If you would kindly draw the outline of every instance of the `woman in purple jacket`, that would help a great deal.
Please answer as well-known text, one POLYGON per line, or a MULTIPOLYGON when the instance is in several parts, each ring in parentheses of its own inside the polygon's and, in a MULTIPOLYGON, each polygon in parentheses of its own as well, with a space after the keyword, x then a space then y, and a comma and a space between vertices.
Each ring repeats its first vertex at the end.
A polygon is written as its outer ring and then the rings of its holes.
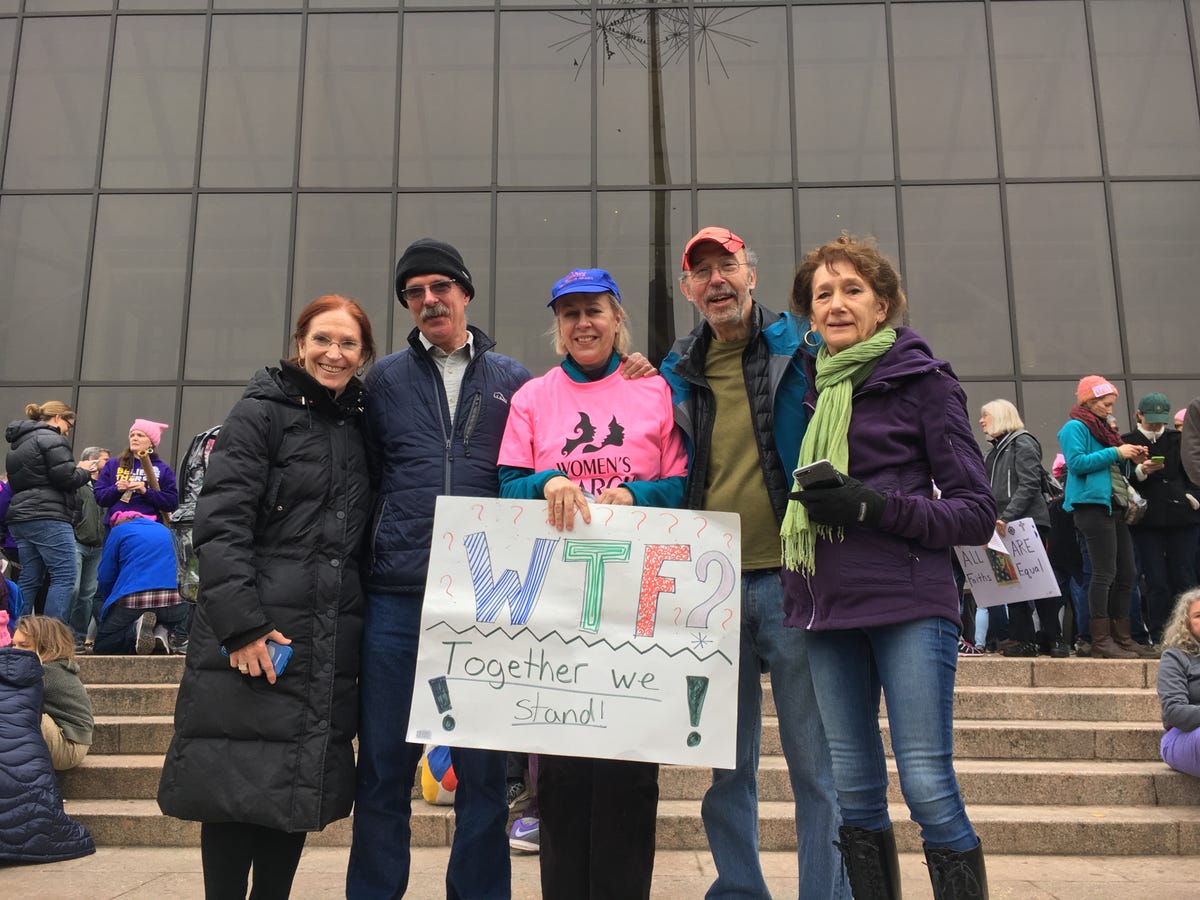
POLYGON ((959 618, 958 597, 950 560, 953 544, 986 544, 997 519, 990 488, 966 410, 964 394, 948 364, 936 358, 916 331, 897 326, 907 305, 898 274, 873 243, 845 235, 808 253, 793 280, 793 310, 809 318, 823 342, 812 368, 807 405, 813 409, 797 465, 830 460, 841 484, 812 486, 794 493, 783 526, 786 624, 809 629, 812 676, 830 747, 842 819, 839 842, 855 898, 900 897, 899 868, 887 801, 887 770, 878 720, 881 690, 886 697, 891 737, 905 800, 921 831, 936 899, 987 897, 983 851, 961 800, 952 760, 952 712, 959 618))

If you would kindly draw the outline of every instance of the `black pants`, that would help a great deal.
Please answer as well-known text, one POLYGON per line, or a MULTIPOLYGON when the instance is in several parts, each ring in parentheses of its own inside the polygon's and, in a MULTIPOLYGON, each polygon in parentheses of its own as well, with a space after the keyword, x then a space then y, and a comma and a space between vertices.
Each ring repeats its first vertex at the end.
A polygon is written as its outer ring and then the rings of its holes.
MULTIPOLYGON (((1037 643, 1038 639, 1033 618, 1033 608, 1030 600, 1017 603, 1007 604, 1011 638, 1022 642, 1037 643)), ((1046 598, 1032 601, 1037 611, 1042 627, 1043 641, 1052 646, 1063 637, 1058 615, 1062 604, 1062 598, 1046 598)))
POLYGON ((1088 600, 1090 618, 1105 618, 1122 619, 1130 617, 1131 594, 1136 572, 1132 540, 1121 509, 1110 513, 1107 507, 1097 504, 1076 504, 1073 510, 1075 526, 1084 539, 1091 566, 1088 600))
POLYGON ((540 810, 540 869, 543 900, 636 900, 649 897, 654 860, 658 795, 658 764, 640 762, 538 755, 538 798, 540 810))
POLYGON ((201 849, 206 900, 245 900, 248 878, 252 865, 254 876, 250 900, 287 900, 307 835, 303 832, 292 833, 246 823, 203 823, 201 827, 201 849))

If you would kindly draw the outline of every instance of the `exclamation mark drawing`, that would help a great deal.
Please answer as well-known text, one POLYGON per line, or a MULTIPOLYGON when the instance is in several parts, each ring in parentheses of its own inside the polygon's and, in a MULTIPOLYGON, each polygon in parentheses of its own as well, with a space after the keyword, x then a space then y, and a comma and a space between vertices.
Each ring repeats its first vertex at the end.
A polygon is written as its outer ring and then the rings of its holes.
MULTIPOLYGON (((446 676, 439 676, 428 680, 431 688, 438 713, 448 713, 451 707, 451 701, 446 676)), ((446 714, 441 722, 445 731, 453 731, 456 723, 452 715, 446 714)))
MULTIPOLYGON (((687 700, 690 723, 693 728, 698 727, 710 679, 706 676, 690 676, 686 677, 687 687, 687 700)), ((697 731, 693 731, 688 734, 686 741, 687 746, 694 747, 700 744, 702 735, 697 731)))

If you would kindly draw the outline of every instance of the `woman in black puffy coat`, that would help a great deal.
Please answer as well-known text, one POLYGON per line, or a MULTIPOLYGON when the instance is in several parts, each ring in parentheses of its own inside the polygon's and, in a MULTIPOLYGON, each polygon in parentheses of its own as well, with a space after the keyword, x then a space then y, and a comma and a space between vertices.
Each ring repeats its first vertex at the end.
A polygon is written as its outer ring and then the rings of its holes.
POLYGON ((244 897, 250 867, 254 867, 254 897, 288 897, 306 834, 350 814, 354 793, 353 739, 357 728, 357 681, 364 603, 358 567, 371 501, 360 415, 365 394, 357 375, 375 356, 369 319, 355 301, 332 294, 313 301, 300 313, 295 333, 297 357, 257 373, 223 425, 209 462, 193 528, 202 584, 175 715, 175 734, 166 758, 158 799, 164 814, 202 822, 201 845, 207 897, 244 897), (281 646, 293 651, 284 671, 278 672, 270 654, 281 646))
POLYGON ((97 464, 94 460, 77 466, 67 436, 75 425, 75 411, 59 400, 41 404, 30 403, 25 408, 26 419, 13 421, 7 427, 5 436, 11 447, 6 460, 9 483, 13 493, 7 515, 8 530, 16 540, 22 567, 19 586, 31 611, 44 577, 49 576, 45 615, 65 621, 76 580, 76 546, 73 528, 75 516, 82 510, 77 490, 88 482, 97 464))

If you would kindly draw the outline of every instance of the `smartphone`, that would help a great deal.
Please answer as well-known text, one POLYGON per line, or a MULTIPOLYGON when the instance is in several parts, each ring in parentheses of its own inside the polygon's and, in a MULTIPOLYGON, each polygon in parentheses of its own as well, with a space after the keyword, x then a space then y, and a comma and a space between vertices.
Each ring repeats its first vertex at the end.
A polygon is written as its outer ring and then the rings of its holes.
POLYGON ((1151 456, 1150 461, 1154 463, 1161 464, 1165 463, 1165 456, 1151 456))
POLYGON ((823 459, 794 470, 793 477, 801 489, 821 489, 842 486, 845 482, 844 476, 834 468, 828 460, 823 459))
MULTIPOLYGON (((289 645, 282 645, 268 639, 266 646, 277 678, 282 675, 293 653, 293 648, 289 645)), ((229 657, 227 649, 222 645, 219 649, 223 656, 229 657)))

